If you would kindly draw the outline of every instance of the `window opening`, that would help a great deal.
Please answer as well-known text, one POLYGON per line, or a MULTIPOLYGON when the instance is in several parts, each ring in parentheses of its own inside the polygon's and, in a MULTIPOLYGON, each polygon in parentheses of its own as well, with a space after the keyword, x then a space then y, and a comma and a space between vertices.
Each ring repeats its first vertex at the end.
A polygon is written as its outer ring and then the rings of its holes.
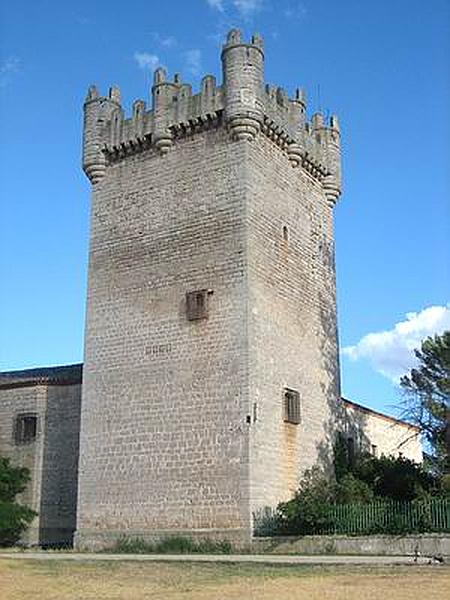
POLYGON ((286 389, 284 392, 284 421, 293 424, 299 424, 301 421, 301 414, 300 397, 299 392, 291 389, 286 389))
POLYGON ((37 435, 37 416, 34 414, 23 414, 17 416, 16 420, 15 429, 15 436, 16 444, 20 445, 29 443, 34 441, 37 435))
POLYGON ((187 316, 188 320, 195 320, 204 319, 208 318, 208 296, 213 292, 210 290, 203 290, 198 290, 186 293, 186 306, 187 316))

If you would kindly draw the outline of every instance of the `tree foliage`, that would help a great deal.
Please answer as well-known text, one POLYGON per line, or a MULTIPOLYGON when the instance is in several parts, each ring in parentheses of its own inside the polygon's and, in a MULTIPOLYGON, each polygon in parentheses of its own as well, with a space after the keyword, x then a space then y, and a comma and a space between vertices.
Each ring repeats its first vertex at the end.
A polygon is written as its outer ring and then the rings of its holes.
POLYGON ((328 479, 318 467, 314 467, 306 471, 293 498, 286 502, 279 504, 277 508, 277 516, 279 533, 308 535, 314 533, 319 529, 326 528, 328 524, 328 509, 330 504, 333 500, 333 492, 332 485, 328 479))
POLYGON ((29 471, 25 468, 15 467, 11 465, 9 459, 0 456, 0 546, 5 546, 12 545, 18 541, 22 533, 30 524, 36 513, 29 508, 16 502, 16 497, 19 493, 23 492, 30 478, 29 471))
POLYGON ((382 456, 378 458, 366 454, 358 456, 352 469, 353 477, 364 483, 369 487, 376 498, 403 501, 424 500, 433 495, 437 495, 440 491, 439 479, 420 465, 409 459, 402 457, 382 456))
MULTIPOLYGON (((408 458, 388 456, 375 457, 365 452, 349 457, 344 437, 338 434, 334 447, 334 478, 328 476, 317 466, 307 471, 302 479, 294 496, 291 500, 279 504, 275 512, 263 516, 263 529, 271 534, 304 535, 318 533, 332 529, 330 506, 337 504, 360 505, 380 501, 418 502, 447 494, 444 479, 408 458)), ((399 532, 398 523, 386 521, 385 533, 399 532)))
POLYGON ((352 473, 346 473, 334 486, 334 490, 333 499, 336 504, 344 504, 359 503, 363 504, 373 502, 375 495, 370 485, 365 481, 357 477, 352 473))
POLYGON ((442 473, 450 473, 450 428, 449 424, 450 418, 450 331, 446 331, 441 335, 426 338, 421 344, 421 348, 414 351, 419 365, 412 369, 409 375, 402 377, 400 383, 404 393, 404 414, 408 420, 419 427, 421 432, 432 448, 436 468, 442 473))

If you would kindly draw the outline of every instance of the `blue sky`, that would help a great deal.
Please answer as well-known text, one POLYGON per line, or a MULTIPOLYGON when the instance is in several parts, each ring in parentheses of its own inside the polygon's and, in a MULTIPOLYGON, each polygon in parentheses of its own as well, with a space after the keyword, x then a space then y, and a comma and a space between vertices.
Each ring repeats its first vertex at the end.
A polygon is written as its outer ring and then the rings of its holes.
POLYGON ((104 94, 110 84, 119 84, 127 111, 136 97, 148 100, 152 68, 161 64, 197 86, 202 75, 210 72, 220 78, 220 44, 228 28, 239 26, 248 35, 258 30, 266 41, 266 81, 284 86, 291 94, 298 85, 307 89, 309 114, 320 108, 339 114, 343 138, 344 193, 336 209, 337 279, 343 391, 346 396, 379 409, 391 410, 400 398, 393 382, 411 363, 411 349, 423 336, 450 327, 450 242, 450 1, 380 0, 376 2, 349 0, 189 0, 106 2, 35 0, 29 3, 4 1, 0 10, 0 124, 2 135, 0 154, 1 197, 0 232, 0 370, 82 361, 90 186, 80 167, 82 103, 89 84, 96 83, 104 94))

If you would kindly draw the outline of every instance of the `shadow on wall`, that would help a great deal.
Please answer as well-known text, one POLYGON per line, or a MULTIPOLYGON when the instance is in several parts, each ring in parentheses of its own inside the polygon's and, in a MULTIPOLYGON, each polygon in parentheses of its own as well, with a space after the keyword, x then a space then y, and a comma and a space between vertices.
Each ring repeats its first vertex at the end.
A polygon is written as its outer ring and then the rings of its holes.
POLYGON ((45 432, 42 467, 42 481, 41 488, 39 542, 40 546, 71 546, 76 525, 77 491, 81 395, 81 385, 57 385, 47 387, 47 409, 45 423, 45 432))
POLYGON ((330 476, 333 472, 333 448, 338 432, 352 438, 356 448, 370 448, 370 441, 366 434, 367 424, 367 415, 362 413, 349 414, 341 398, 340 387, 340 366, 336 308, 335 273, 334 244, 329 242, 323 250, 323 261, 329 275, 325 278, 327 288, 319 292, 320 320, 321 324, 320 347, 324 370, 327 375, 326 380, 321 385, 328 402, 328 419, 324 426, 324 435, 317 445, 317 451, 320 465, 330 476))

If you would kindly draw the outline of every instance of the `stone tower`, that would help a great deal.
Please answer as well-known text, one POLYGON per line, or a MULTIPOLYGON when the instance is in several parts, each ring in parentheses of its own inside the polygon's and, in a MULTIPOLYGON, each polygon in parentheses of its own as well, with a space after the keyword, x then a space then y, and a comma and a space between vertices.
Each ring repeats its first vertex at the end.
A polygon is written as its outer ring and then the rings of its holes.
POLYGON ((104 98, 91 86, 84 107, 83 167, 93 186, 85 356, 82 399, 77 532, 77 547, 106 546, 123 534, 152 538, 173 533, 245 540, 251 535, 253 512, 289 497, 302 471, 319 460, 327 461, 339 394, 333 231, 333 207, 340 193, 340 135, 336 116, 326 122, 320 113, 307 120, 305 96, 299 89, 291 100, 283 89, 265 85, 263 40, 256 35, 247 43, 236 29, 230 32, 222 51, 223 83, 219 87, 213 75, 204 76, 198 95, 176 75, 170 82, 163 68, 155 71, 151 110, 142 99, 134 102, 132 117, 125 118, 117 88, 104 98))

